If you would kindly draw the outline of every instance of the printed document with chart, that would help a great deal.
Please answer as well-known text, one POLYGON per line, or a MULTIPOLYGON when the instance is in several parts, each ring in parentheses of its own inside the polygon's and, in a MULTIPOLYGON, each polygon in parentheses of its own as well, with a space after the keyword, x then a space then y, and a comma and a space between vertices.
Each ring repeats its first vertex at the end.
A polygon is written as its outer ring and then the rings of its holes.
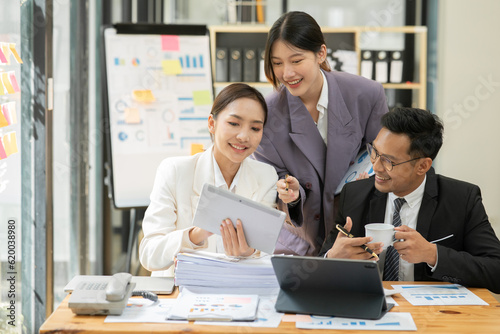
POLYGON ((393 288, 400 291, 402 296, 406 299, 413 305, 419 306, 424 305, 489 305, 487 303, 463 286, 456 284, 449 284, 443 285, 392 285, 393 288))
POLYGON ((255 320, 257 312, 257 307, 259 300, 258 295, 241 295, 219 294, 194 294, 184 289, 178 297, 176 302, 167 316, 167 319, 178 320, 194 320, 217 321, 250 321, 255 320))

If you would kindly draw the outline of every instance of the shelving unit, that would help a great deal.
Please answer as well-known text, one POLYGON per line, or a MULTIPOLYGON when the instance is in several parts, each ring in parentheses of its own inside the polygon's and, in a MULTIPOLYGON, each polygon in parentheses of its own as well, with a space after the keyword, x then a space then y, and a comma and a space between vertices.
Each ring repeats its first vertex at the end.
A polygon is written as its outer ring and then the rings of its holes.
MULTIPOLYGON (((367 33, 390 33, 415 34, 415 61, 413 65, 415 79, 411 82, 397 83, 383 83, 384 89, 407 90, 411 90, 414 92, 413 97, 413 107, 426 108, 427 70, 427 28, 424 26, 378 27, 357 26, 355 27, 345 27, 337 28, 323 27, 322 29, 328 49, 335 51, 340 49, 345 50, 355 51, 358 59, 358 75, 360 70, 361 56, 360 42, 362 34, 367 33)), ((228 48, 232 47, 237 48, 254 47, 257 49, 263 49, 267 38, 267 34, 270 27, 266 26, 252 25, 227 25, 223 26, 209 26, 211 45, 212 67, 213 77, 216 78, 216 49, 222 47, 228 48)), ((259 89, 266 90, 272 90, 271 84, 267 82, 246 82, 259 89)), ((216 92, 232 82, 214 82, 214 88, 216 92)))

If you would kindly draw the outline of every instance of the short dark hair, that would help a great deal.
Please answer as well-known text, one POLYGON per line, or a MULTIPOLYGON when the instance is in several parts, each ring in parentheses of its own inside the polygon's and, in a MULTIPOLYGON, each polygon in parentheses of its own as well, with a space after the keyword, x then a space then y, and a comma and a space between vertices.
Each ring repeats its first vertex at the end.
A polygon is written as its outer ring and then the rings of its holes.
POLYGON ((394 133, 399 134, 404 134, 408 136, 411 142, 408 154, 413 157, 428 157, 434 160, 438 153, 443 143, 443 133, 444 129, 443 124, 437 115, 431 113, 430 111, 416 108, 411 108, 397 107, 382 116, 381 121, 382 126, 394 133))
POLYGON ((223 111, 228 105, 238 99, 243 98, 248 98, 257 101, 262 106, 264 113, 264 126, 267 120, 267 114, 268 112, 267 105, 264 98, 260 92, 256 89, 246 84, 242 83, 234 83, 227 86, 221 90, 215 99, 210 113, 215 120, 219 112, 223 111))
MULTIPOLYGON (((275 22, 269 31, 265 49, 264 68, 267 79, 272 83, 275 88, 278 88, 280 84, 273 71, 271 59, 271 49, 275 41, 280 40, 299 49, 310 51, 316 53, 320 51, 323 44, 327 45, 320 27, 313 17, 304 12, 297 11, 293 11, 284 14, 275 22)), ((331 71, 330 66, 326 60, 321 64, 321 68, 326 71, 331 71)))

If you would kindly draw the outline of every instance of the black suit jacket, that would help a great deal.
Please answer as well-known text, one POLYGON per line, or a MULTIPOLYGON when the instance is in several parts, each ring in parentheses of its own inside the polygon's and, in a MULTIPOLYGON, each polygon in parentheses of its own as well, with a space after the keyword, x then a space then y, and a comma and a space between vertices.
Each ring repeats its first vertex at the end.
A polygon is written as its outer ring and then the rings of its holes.
MULTIPOLYGON (((418 217, 416 230, 428 241, 434 241, 453 234, 453 237, 437 242, 438 256, 438 264, 436 269, 433 273, 426 263, 415 264, 414 273, 416 281, 445 281, 473 287, 483 287, 500 294, 500 243, 491 226, 484 208, 479 187, 472 184, 435 174, 432 168, 427 174, 425 189, 418 217)), ((365 236, 364 225, 370 223, 384 223, 387 194, 379 192, 374 185, 374 177, 349 183, 345 185, 340 196, 338 214, 335 222, 344 226, 347 216, 351 217, 353 224, 351 233, 357 236, 365 236)), ((325 253, 332 247, 338 232, 334 229, 330 233, 323 246, 320 255, 325 253)))

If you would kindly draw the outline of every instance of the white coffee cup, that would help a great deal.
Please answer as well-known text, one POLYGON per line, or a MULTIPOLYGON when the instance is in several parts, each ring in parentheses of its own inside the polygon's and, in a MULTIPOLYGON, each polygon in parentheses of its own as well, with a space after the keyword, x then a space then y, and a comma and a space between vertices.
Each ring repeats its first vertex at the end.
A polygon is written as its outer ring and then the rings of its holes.
POLYGON ((394 243, 394 234, 395 236, 394 226, 390 224, 376 223, 373 223, 365 225, 365 236, 373 238, 372 242, 382 242, 384 250, 394 243))

